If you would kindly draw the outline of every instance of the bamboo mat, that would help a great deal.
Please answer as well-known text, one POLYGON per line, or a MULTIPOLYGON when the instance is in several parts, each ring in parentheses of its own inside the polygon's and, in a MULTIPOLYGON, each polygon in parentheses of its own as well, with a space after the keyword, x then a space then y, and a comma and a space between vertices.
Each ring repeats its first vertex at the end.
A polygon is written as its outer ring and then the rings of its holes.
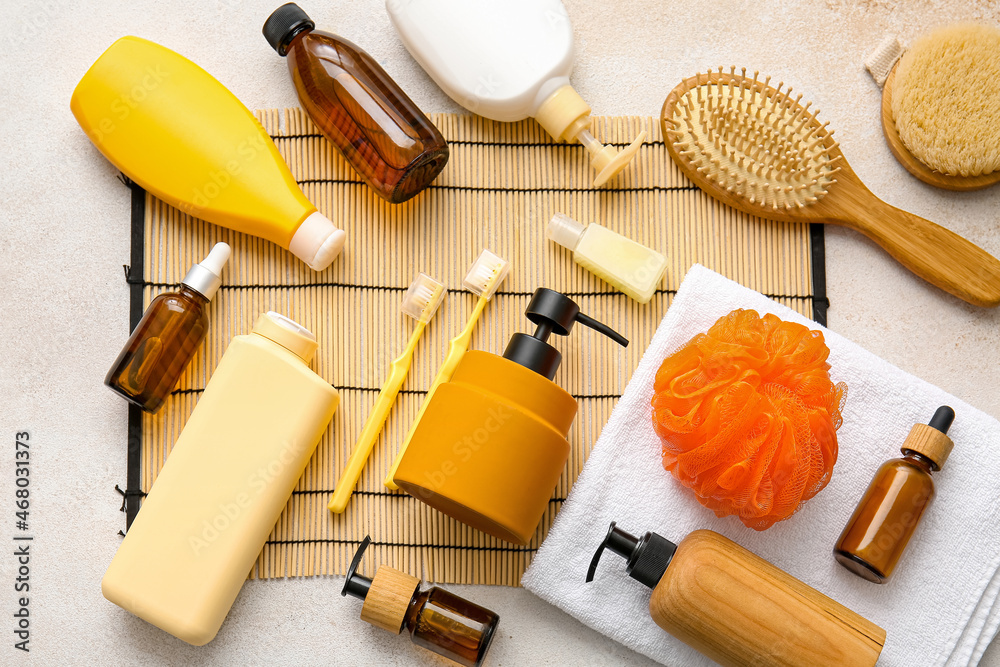
POLYGON ((346 251, 329 269, 317 274, 280 247, 189 217, 133 187, 133 263, 126 271, 133 288, 133 325, 153 296, 175 287, 190 266, 203 258, 215 242, 226 241, 234 250, 211 310, 209 336, 162 411, 152 416, 133 411, 130 417, 129 482, 123 504, 132 519, 143 492, 150 487, 232 336, 247 333, 261 311, 281 311, 315 332, 320 345, 312 368, 341 391, 341 406, 250 574, 252 578, 343 574, 360 540, 371 533, 374 559, 435 582, 517 585, 689 267, 697 261, 812 317, 826 312, 821 229, 762 221, 718 204, 687 181, 668 158, 656 120, 643 117, 594 118, 594 136, 624 146, 643 129, 650 135, 630 169, 602 190, 591 187, 593 174, 583 146, 555 144, 533 120, 505 125, 474 116, 443 114, 432 117, 451 145, 450 163, 428 190, 403 205, 389 206, 366 188, 300 109, 257 112, 308 198, 349 235, 346 251), (446 350, 448 340, 462 328, 475 297, 461 290, 462 278, 484 246, 511 261, 510 274, 480 320, 470 347, 500 354, 512 332, 532 330, 522 313, 534 288, 544 286, 569 293, 587 313, 625 334, 632 342, 626 350, 582 326, 568 338, 552 337, 565 358, 554 381, 576 396, 581 407, 571 433, 572 455, 533 541, 523 548, 478 533, 400 492, 388 492, 381 482, 446 350), (449 295, 418 346, 413 367, 346 513, 332 516, 325 505, 393 359, 403 348, 414 323, 398 311, 403 292, 419 270, 447 284, 449 295), (582 221, 597 222, 663 252, 670 261, 665 281, 649 305, 640 306, 574 264, 568 252, 545 239, 545 223, 558 210, 582 221))

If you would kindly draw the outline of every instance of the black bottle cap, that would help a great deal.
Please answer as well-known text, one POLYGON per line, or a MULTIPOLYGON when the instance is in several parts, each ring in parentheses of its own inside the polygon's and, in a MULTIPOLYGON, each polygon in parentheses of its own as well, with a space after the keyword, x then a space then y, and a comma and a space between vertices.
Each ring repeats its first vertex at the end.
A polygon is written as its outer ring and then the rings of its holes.
POLYGON ((622 346, 627 346, 629 341, 606 325, 580 312, 579 306, 571 299, 562 293, 544 288, 538 288, 534 293, 524 313, 532 323, 537 324, 534 335, 519 333, 513 335, 504 352, 503 357, 528 368, 552 380, 561 361, 561 353, 546 342, 552 333, 563 336, 568 335, 576 321, 607 336, 622 346))
POLYGON ((279 55, 283 56, 287 55, 287 48, 296 35, 303 30, 315 28, 315 24, 301 8, 294 3, 290 2, 274 10, 265 22, 262 32, 266 40, 279 55))
POLYGON ((637 538, 630 534, 617 528, 615 522, 611 522, 607 535, 596 551, 589 567, 586 580, 589 584, 593 580, 598 563, 606 548, 627 559, 626 574, 651 588, 657 585, 665 572, 677 548, 675 544, 655 533, 648 532, 641 538, 637 538))
POLYGON ((370 536, 366 536, 362 542, 353 558, 347 573, 345 583, 341 593, 344 596, 350 595, 361 600, 365 600, 371 587, 372 579, 357 573, 357 569, 363 557, 365 551, 371 542, 370 536))
POLYGON ((940 406, 935 412, 928 424, 930 426, 947 435, 947 433, 955 417, 955 412, 950 406, 940 406))

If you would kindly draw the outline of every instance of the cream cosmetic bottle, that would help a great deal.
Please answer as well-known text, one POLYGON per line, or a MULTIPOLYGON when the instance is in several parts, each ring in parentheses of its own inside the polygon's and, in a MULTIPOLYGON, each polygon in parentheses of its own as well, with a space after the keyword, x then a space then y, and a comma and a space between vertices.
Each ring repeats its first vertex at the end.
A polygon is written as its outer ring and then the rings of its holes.
POLYGON ((307 367, 317 347, 315 335, 288 318, 271 311, 259 317, 251 333, 233 338, 102 580, 102 593, 112 602, 190 644, 204 645, 215 637, 339 403, 338 391, 307 367))
POLYGON ((643 304, 648 303, 662 279, 667 267, 666 259, 662 254, 597 224, 585 225, 561 213, 555 213, 547 228, 547 237, 551 240, 573 252, 573 259, 579 264, 630 297, 643 304))
POLYGON ((591 164, 597 171, 594 186, 603 185, 627 165, 646 139, 644 131, 621 153, 614 146, 601 144, 590 132, 590 108, 570 84, 573 44, 572 27, 561 0, 505 0, 498 2, 459 0, 386 0, 387 11, 404 44, 414 58, 452 99, 472 112, 497 121, 512 122, 533 116, 555 140, 582 143, 591 154, 591 164))

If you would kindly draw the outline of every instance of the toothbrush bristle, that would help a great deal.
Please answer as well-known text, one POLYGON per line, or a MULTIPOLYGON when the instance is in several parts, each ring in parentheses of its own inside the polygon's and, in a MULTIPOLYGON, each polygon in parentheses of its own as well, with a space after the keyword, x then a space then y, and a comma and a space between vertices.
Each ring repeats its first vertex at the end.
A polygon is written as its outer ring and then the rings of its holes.
POLYGON ((756 206, 772 210, 789 210, 818 202, 836 181, 833 176, 841 168, 834 163, 842 157, 830 155, 837 148, 826 123, 820 124, 816 111, 810 111, 811 103, 801 104, 802 94, 792 97, 792 89, 782 82, 770 87, 770 76, 759 82, 757 72, 749 79, 743 67, 738 74, 733 66, 727 74, 720 66, 717 71, 699 74, 677 88, 673 105, 664 113, 669 128, 665 137, 687 168, 756 206))
POLYGON ((404 314, 425 323, 429 321, 440 307, 446 292, 444 285, 423 273, 419 273, 408 289, 401 304, 401 309, 404 314))
POLYGON ((490 299, 495 293, 509 271, 509 262, 485 248, 472 266, 464 279, 463 284, 468 290, 483 298, 490 299))

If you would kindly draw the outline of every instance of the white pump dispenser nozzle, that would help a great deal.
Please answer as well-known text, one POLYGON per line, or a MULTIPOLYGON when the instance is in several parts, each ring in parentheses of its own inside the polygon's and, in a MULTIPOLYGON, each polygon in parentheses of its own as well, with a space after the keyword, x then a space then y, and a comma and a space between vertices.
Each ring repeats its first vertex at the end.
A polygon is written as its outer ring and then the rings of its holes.
POLYGON ((589 130, 591 109, 575 90, 568 84, 559 88, 545 99, 533 114, 537 121, 554 139, 568 141, 577 141, 586 147, 591 155, 591 164, 597 171, 594 182, 594 186, 602 186, 626 167, 631 161, 647 137, 644 130, 627 147, 620 151, 613 146, 603 144, 594 137, 589 130))

